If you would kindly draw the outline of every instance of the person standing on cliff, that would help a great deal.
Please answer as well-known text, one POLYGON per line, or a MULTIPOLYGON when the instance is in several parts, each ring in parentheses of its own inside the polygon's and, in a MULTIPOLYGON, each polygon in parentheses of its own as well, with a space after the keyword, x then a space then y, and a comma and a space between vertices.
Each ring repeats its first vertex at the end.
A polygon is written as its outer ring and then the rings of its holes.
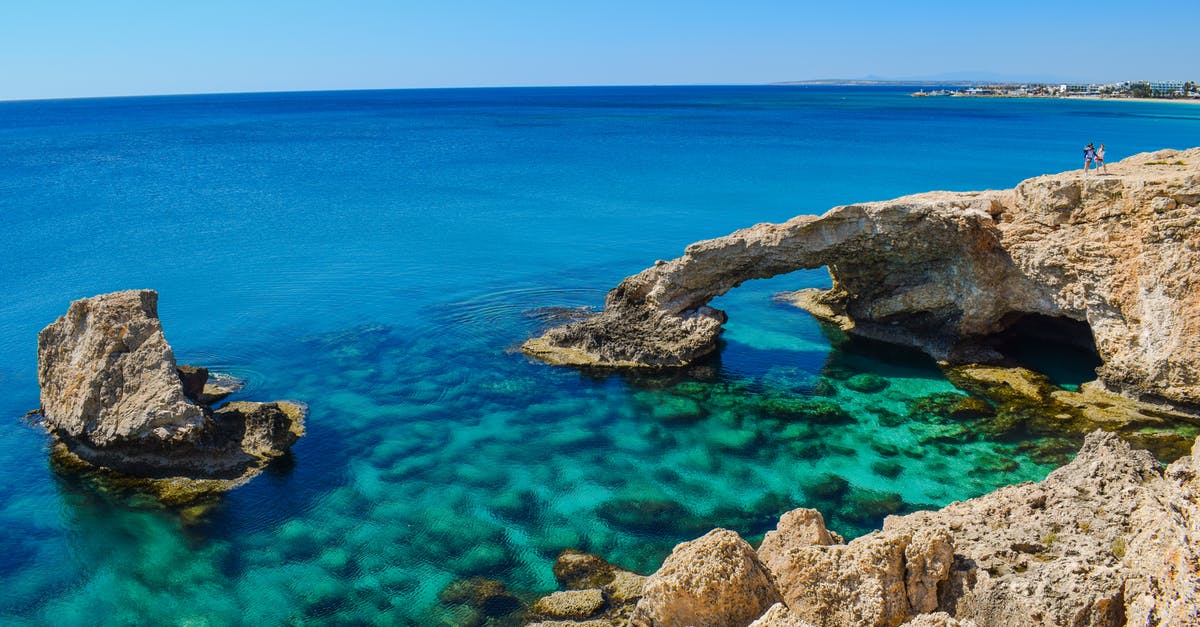
POLYGON ((1086 175, 1094 160, 1096 155, 1093 143, 1088 143, 1084 149, 1084 155, 1085 161, 1084 174, 1086 175))
POLYGON ((1095 152, 1095 158, 1096 168, 1098 172, 1103 168, 1103 174, 1108 175, 1105 163, 1105 144, 1102 143, 1099 148, 1095 152))

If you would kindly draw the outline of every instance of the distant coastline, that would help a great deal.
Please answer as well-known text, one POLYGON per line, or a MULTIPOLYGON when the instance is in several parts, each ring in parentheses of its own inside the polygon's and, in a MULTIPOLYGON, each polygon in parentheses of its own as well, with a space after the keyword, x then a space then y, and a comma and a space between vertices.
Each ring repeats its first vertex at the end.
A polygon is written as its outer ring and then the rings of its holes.
POLYGON ((1077 95, 1036 95, 1028 94, 1020 95, 998 94, 975 94, 959 93, 954 97, 1012 99, 1019 98, 1070 100, 1084 100, 1159 103, 1178 103, 1200 105, 1200 98, 1155 98, 1123 96, 1077 95))
POLYGON ((1115 83, 1079 83, 1005 82, 974 80, 909 80, 857 79, 817 79, 815 80, 770 83, 777 86, 882 87, 915 87, 919 90, 910 94, 915 97, 938 97, 1041 98, 1095 100, 1118 100, 1134 102, 1175 102, 1200 103, 1200 84, 1193 81, 1127 81, 1115 83))

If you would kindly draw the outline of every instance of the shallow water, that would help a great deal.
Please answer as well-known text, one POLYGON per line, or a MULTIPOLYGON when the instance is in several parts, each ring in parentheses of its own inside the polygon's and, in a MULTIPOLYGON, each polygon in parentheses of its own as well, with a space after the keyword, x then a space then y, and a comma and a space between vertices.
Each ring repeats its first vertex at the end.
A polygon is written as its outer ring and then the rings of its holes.
MULTIPOLYGON (((0 263, 0 381, 9 392, 0 403, 0 540, 0 618, 12 624, 371 622, 462 623, 466 610, 437 601, 450 581, 475 574, 502 579, 514 591, 531 594, 554 588, 550 564, 563 547, 594 551, 630 568, 651 571, 676 543, 723 524, 753 539, 793 506, 819 507, 834 529, 852 537, 874 528, 885 514, 935 506, 1048 473, 1070 444, 1014 437, 994 442, 939 414, 929 395, 957 393, 929 360, 894 349, 842 341, 803 313, 771 300, 774 292, 829 283, 822 270, 748 283, 713 303, 731 314, 720 355, 685 371, 653 376, 586 373, 532 363, 513 348, 551 320, 545 307, 595 307, 621 278, 694 242, 760 221, 925 190, 1005 187, 1034 174, 1077 167, 1078 145, 1099 139, 1117 154, 1200 144, 1200 108, 1163 104, 909 98, 901 90, 707 87, 468 90, 254 95, 0 103, 0 204, 9 251, 0 263), (301 399, 310 404, 309 430, 289 461, 235 492, 199 522, 50 472, 44 436, 18 419, 37 402, 35 337, 74 298, 130 287, 155 287, 166 332, 182 363, 198 363, 248 379, 241 400, 301 399)), ((1079 368, 1059 362, 1061 384, 1077 383, 1079 368)))

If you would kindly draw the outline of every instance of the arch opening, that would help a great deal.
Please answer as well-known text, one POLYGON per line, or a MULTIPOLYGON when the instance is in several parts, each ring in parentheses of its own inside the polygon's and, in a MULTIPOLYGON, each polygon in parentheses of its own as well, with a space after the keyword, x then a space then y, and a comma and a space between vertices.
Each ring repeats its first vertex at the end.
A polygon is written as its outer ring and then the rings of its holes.
POLYGON ((1013 315, 1005 328, 990 339, 992 345, 1006 360, 1047 375, 1055 385, 1073 390, 1083 383, 1096 379, 1096 370, 1103 364, 1090 325, 1084 321, 1035 313, 1020 313, 1013 315))

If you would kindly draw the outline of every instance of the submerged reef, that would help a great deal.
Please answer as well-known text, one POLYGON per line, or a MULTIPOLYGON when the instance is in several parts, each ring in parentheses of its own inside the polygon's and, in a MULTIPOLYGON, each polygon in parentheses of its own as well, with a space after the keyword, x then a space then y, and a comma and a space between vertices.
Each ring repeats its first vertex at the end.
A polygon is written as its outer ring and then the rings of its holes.
MULTIPOLYGON (((595 602, 570 615, 546 613, 542 616, 583 620, 545 624, 708 626, 931 625, 1084 625, 1102 627, 1135 624, 1192 625, 1200 621, 1200 547, 1192 540, 1200 530, 1200 438, 1190 453, 1164 468, 1149 452, 1133 449, 1113 434, 1097 431, 1089 435, 1075 459, 1038 483, 1023 483, 936 510, 886 518, 882 529, 847 542, 827 529, 817 510, 799 509, 785 513, 756 550, 732 530, 716 529, 693 541, 680 543, 657 571, 645 579, 631 575, 636 584, 619 600, 605 578, 558 577, 565 589, 591 589, 595 602)), ((571 554, 563 557, 604 565, 602 559, 571 554)), ((540 601, 542 607, 550 607, 561 592, 540 601)))
POLYGON ((304 434, 305 405, 293 402, 232 402, 214 410, 213 406, 240 388, 240 382, 228 377, 210 377, 206 368, 177 365, 173 351, 165 338, 157 312, 157 293, 151 290, 128 290, 72 301, 67 313, 41 331, 38 344, 38 375, 41 392, 41 422, 52 437, 52 460, 58 468, 92 476, 111 486, 147 491, 169 505, 180 505, 242 485, 261 472, 270 461, 286 454, 293 443, 304 434))
POLYGON ((1130 397, 1200 407, 1200 181, 1200 148, 1140 154, 1108 166, 1110 175, 1081 175, 1078 171, 1035 177, 1007 190, 957 193, 932 192, 886 201, 836 207, 821 216, 802 215, 782 224, 760 224, 720 238, 690 244, 682 257, 661 262, 623 281, 607 295, 604 311, 589 318, 564 324, 524 343, 524 352, 554 364, 613 367, 660 367, 685 365, 713 351, 727 316, 706 303, 744 282, 808 268, 828 267, 834 283, 830 290, 805 290, 793 295, 793 302, 852 335, 915 347, 944 362, 985 363, 1003 360, 997 346, 1006 333, 1033 318, 1033 326, 1096 351, 1102 363, 1097 372, 1102 386, 1130 397))

